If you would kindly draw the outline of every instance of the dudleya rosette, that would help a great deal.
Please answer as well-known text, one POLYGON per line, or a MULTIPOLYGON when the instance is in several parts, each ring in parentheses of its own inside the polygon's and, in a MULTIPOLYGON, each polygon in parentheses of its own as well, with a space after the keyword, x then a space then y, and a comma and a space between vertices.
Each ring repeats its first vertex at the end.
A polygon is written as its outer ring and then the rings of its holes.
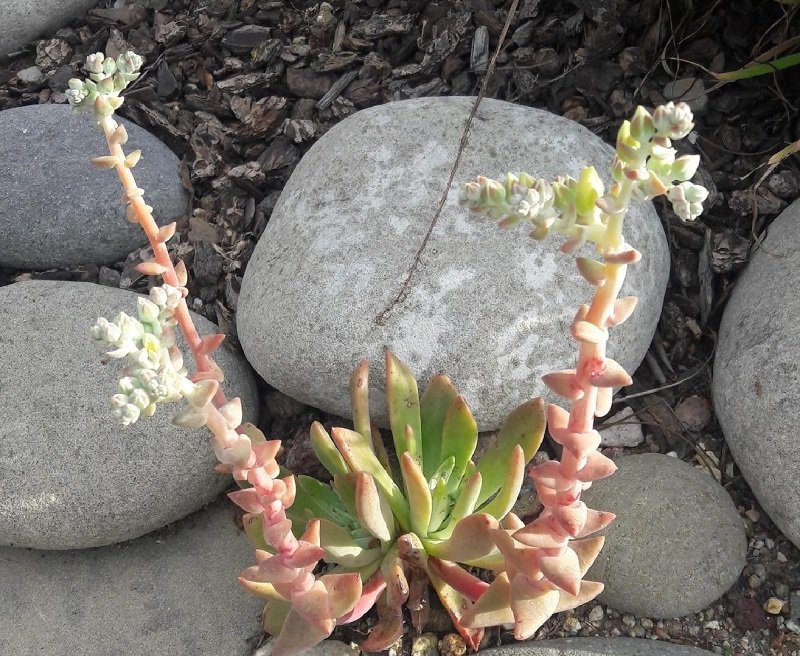
POLYGON ((171 402, 186 398, 191 401, 197 394, 201 394, 202 387, 192 383, 183 364, 183 358, 180 351, 176 346, 172 328, 175 324, 174 312, 183 296, 178 288, 165 284, 150 291, 149 298, 141 297, 137 300, 139 318, 134 318, 123 312, 119 313, 113 323, 101 317, 91 329, 91 335, 94 340, 113 348, 106 354, 115 359, 128 358, 129 364, 118 384, 118 393, 112 397, 112 407, 115 418, 124 425, 135 423, 141 415, 152 416, 159 402, 171 402))

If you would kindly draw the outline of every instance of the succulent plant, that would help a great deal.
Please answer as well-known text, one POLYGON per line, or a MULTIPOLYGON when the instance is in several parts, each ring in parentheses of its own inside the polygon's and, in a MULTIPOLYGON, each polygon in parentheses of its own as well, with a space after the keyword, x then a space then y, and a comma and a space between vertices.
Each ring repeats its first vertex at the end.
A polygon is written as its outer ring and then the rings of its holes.
MULTIPOLYGON (((274 555, 279 549, 260 503, 242 503, 259 495, 255 487, 231 493, 231 499, 253 511, 244 516, 244 525, 259 550, 259 564, 244 571, 240 580, 247 589, 267 599, 263 620, 266 631, 279 634, 274 647, 277 655, 293 653, 327 636, 335 625, 359 618, 375 602, 380 620, 361 647, 368 652, 386 649, 403 633, 403 604, 409 608, 412 624, 420 631, 426 622, 428 583, 433 587, 466 643, 477 649, 483 628, 467 628, 461 621, 465 612, 489 586, 458 565, 496 570, 506 569, 506 557, 494 542, 493 532, 518 529, 524 524, 510 511, 517 499, 527 465, 539 447, 545 428, 545 411, 541 398, 525 402, 509 415, 494 441, 477 461, 473 461, 478 440, 477 425, 466 402, 446 375, 435 375, 420 398, 413 374, 398 358, 388 351, 385 357, 387 406, 396 462, 391 457, 368 413, 368 361, 360 362, 350 382, 354 429, 335 428, 329 433, 317 422, 310 427, 313 450, 332 478, 330 485, 304 475, 282 479, 294 502, 284 498, 283 507, 297 539, 309 543, 308 557, 319 554, 328 573, 318 579, 327 586, 326 577, 355 575, 362 586, 358 596, 356 578, 347 579, 347 604, 333 605, 299 603, 286 581, 289 575, 274 555), (309 632, 308 625, 320 628, 318 636, 309 632)), ((267 442, 274 456, 278 443, 267 442)))

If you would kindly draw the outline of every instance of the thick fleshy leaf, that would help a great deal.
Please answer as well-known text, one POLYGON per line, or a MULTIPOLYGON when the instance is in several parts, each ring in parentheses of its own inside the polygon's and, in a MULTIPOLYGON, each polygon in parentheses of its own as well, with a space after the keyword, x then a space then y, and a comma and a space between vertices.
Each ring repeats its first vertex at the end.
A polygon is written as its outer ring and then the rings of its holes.
POLYGON ((477 601, 465 611, 461 619, 463 626, 471 628, 481 628, 509 624, 515 621, 510 604, 510 583, 506 572, 500 572, 489 587, 477 601))
POLYGON ((438 574, 435 568, 430 567, 430 559, 427 571, 430 582, 458 633, 464 640, 469 649, 477 652, 485 631, 480 627, 467 627, 462 621, 465 610, 471 606, 469 598, 443 580, 438 574))
POLYGON ((325 554, 325 549, 302 540, 298 542, 298 546, 293 555, 284 558, 285 563, 292 567, 301 569, 314 566, 325 554))
POLYGON ((446 519, 450 508, 450 498, 447 492, 447 486, 444 479, 438 478, 431 492, 432 504, 432 512, 427 534, 429 536, 438 530, 446 519))
POLYGON ((476 422, 464 398, 459 395, 451 404, 447 411, 442 428, 441 454, 440 459, 444 460, 452 456, 455 461, 452 473, 448 481, 448 492, 454 494, 461 482, 468 463, 474 453, 478 438, 478 430, 476 422))
POLYGON ((614 513, 589 509, 588 508, 586 523, 577 538, 582 538, 602 529, 609 525, 616 517, 614 513))
POLYGON ((357 474, 355 501, 357 514, 361 525, 374 536, 383 542, 387 542, 393 539, 395 531, 394 520, 390 506, 376 485, 372 476, 364 472, 357 474))
MULTIPOLYGON (((270 583, 266 582, 253 581, 241 576, 238 579, 241 586, 250 593, 264 600, 285 600, 275 589, 270 583)), ((243 574, 247 573, 246 569, 243 574)))
POLYGON ((489 585, 488 583, 472 575, 456 563, 447 560, 443 560, 429 555, 428 562, 428 571, 434 573, 438 576, 446 583, 468 599, 473 602, 477 601, 485 592, 489 585))
POLYGON ((580 585, 581 574, 578 557, 576 553, 568 546, 560 555, 550 556, 543 555, 539 557, 539 566, 545 578, 549 581, 563 590, 574 595, 578 593, 580 585))
POLYGON ((367 359, 362 359, 359 363, 351 376, 350 385, 350 392, 354 429, 358 432, 367 437, 370 443, 372 442, 369 412, 368 387, 369 377, 369 367, 367 359))
POLYGON ((347 530, 325 519, 320 519, 320 543, 326 552, 325 562, 333 562, 351 568, 365 566, 381 556, 380 548, 364 549, 355 541, 347 530))
POLYGON ((554 613, 559 601, 559 591, 553 590, 539 590, 532 586, 524 575, 518 574, 511 582, 509 590, 510 602, 514 617, 514 635, 517 640, 524 640, 530 638, 554 613))
POLYGON ((580 387, 580 382, 576 377, 574 369, 570 369, 543 375, 542 380, 549 389, 559 396, 572 401, 578 400, 584 396, 584 390, 580 387))
POLYGON ((225 335, 221 333, 215 333, 217 334, 207 335, 201 338, 201 345, 199 351, 199 355, 209 355, 215 352, 225 339, 225 335))
POLYGON ((239 427, 242 422, 242 406, 240 397, 235 397, 230 400, 219 408, 219 411, 225 420, 228 428, 233 429, 239 427))
POLYGON ((604 417, 610 412, 613 399, 613 388, 599 388, 597 394, 595 417, 604 417))
POLYGON ((317 579, 309 589, 303 592, 293 594, 292 599, 293 611, 299 614, 308 624, 310 629, 314 628, 329 635, 335 626, 335 618, 332 614, 327 588, 321 580, 317 579))
POLYGON ((357 472, 351 472, 346 474, 342 474, 334 476, 331 486, 353 517, 357 517, 357 513, 355 501, 356 489, 356 483, 359 473, 357 472))
POLYGON ((378 569, 368 580, 363 586, 362 593, 351 611, 340 616, 337 620, 337 624, 341 625, 355 621, 359 619, 370 610, 378 598, 384 591, 386 587, 386 582, 381 572, 378 569))
POLYGON ((311 624, 293 607, 286 616, 279 634, 275 638, 272 644, 272 656, 296 656, 306 650, 318 644, 328 637, 332 631, 326 631, 311 624))
POLYGON ((588 512, 587 506, 582 501, 578 501, 573 504, 567 505, 557 505, 550 508, 551 513, 564 531, 572 537, 577 536, 585 525, 588 512))
POLYGON ((206 425, 208 416, 205 409, 197 409, 190 406, 179 412, 171 418, 171 423, 176 426, 183 428, 200 428, 206 425))
POLYGON ((633 264, 641 260, 642 255, 639 251, 633 248, 629 248, 616 253, 606 253, 604 256, 604 261, 608 264, 621 264, 626 265, 633 264))
POLYGON ((619 325, 629 318, 635 309, 639 298, 632 296, 619 298, 615 303, 613 312, 607 321, 608 326, 611 327, 619 325))
POLYGON ((303 521, 309 517, 325 518, 339 525, 348 524, 353 521, 354 516, 332 488, 312 477, 302 475, 295 477, 296 488, 294 504, 286 512, 303 521))
POLYGON ((385 605, 399 611, 408 598, 409 592, 409 584, 403 566, 403 561, 399 558, 396 545, 393 545, 383 558, 380 568, 383 577, 387 584, 384 599, 385 605))
POLYGON ((376 455, 381 465, 389 474, 391 479, 395 481, 398 486, 401 482, 395 473, 389 459, 388 454, 379 429, 377 425, 373 422, 370 430, 372 438, 372 445, 376 455))
POLYGON ((484 513, 477 513, 467 516, 458 522, 450 538, 440 543, 430 545, 428 549, 429 553, 441 559, 459 562, 466 562, 481 558, 491 553, 496 546, 491 532, 500 525, 494 516, 484 513))
POLYGON ((561 473, 561 469, 560 462, 556 460, 550 460, 530 468, 528 474, 539 485, 558 491, 570 489, 573 486, 574 482, 564 477, 561 473))
POLYGON ((507 474, 507 464, 511 457, 511 452, 517 444, 523 448, 525 463, 529 462, 539 447, 544 436, 545 424, 545 405, 540 397, 526 402, 514 409, 509 415, 501 428, 495 444, 487 450, 476 465, 476 469, 482 476, 482 485, 478 500, 479 505, 491 497, 502 486, 507 474))
POLYGON ((576 554, 578 558, 581 576, 584 576, 599 554, 605 541, 605 536, 596 536, 596 537, 570 541, 569 545, 576 554))
POLYGON ((577 472, 576 476, 577 480, 584 482, 592 482, 609 476, 617 470, 617 467, 612 460, 597 451, 593 451, 588 454, 585 466, 577 472))
POLYGON ((185 396, 192 406, 196 408, 204 408, 213 398, 219 389, 219 383, 215 380, 211 379, 203 380, 196 384, 190 393, 185 396))
POLYGON ((420 401, 423 470, 426 477, 430 479, 438 465, 443 459, 441 451, 443 428, 448 410, 458 396, 457 390, 448 377, 439 373, 431 379, 420 401))
POLYGON ((312 447, 318 460, 332 476, 348 473, 350 471, 345 461, 334 444, 330 436, 324 428, 318 421, 312 423, 310 430, 310 436, 312 447))
POLYGON ((601 368, 589 372, 589 379, 592 385, 599 387, 606 387, 610 388, 626 386, 632 384, 632 380, 630 376, 620 364, 611 358, 605 358, 601 368))
POLYGON ((248 513, 261 513, 264 509, 264 505, 261 497, 261 493, 255 488, 248 488, 228 493, 228 497, 237 505, 248 513))
POLYGON ((386 394, 390 425, 393 437, 396 453, 399 457, 406 452, 422 467, 422 459, 421 438, 422 434, 419 395, 416 381, 410 369, 393 354, 388 350, 385 355, 386 383, 386 394), (407 433, 406 426, 410 426, 412 433, 407 433))
POLYGON ((533 547, 547 549, 558 548, 563 546, 568 536, 563 530, 555 517, 549 514, 544 514, 521 529, 517 530, 513 535, 514 539, 525 545, 533 547))
POLYGON ((246 534, 256 548, 267 551, 272 551, 272 547, 266 544, 263 537, 263 516, 259 513, 246 513, 242 518, 243 526, 246 534))
POLYGON ((578 457, 586 457, 588 453, 597 449, 601 442, 600 434, 595 430, 580 432, 571 431, 566 428, 559 429, 554 427, 550 429, 550 433, 555 441, 574 453, 578 457))
POLYGON ((554 613, 559 613, 579 607, 597 597, 604 590, 604 584, 597 582, 583 580, 580 585, 580 589, 577 595, 572 595, 564 591, 560 591, 559 601, 554 613))
POLYGON ((597 287, 601 286, 605 283, 606 277, 606 268, 605 264, 590 258, 579 257, 575 259, 577 267, 582 277, 590 284, 597 287))
POLYGON ((403 453, 400 459, 401 469, 405 484, 409 507, 413 509, 410 515, 411 529, 420 537, 426 537, 432 513, 432 498, 428 484, 417 461, 408 453, 403 453))
POLYGON ((408 504, 401 491, 391 478, 388 472, 384 469, 374 453, 371 444, 366 443, 366 438, 359 433, 341 428, 334 428, 331 433, 332 440, 350 468, 354 471, 363 471, 372 475, 376 483, 384 492, 396 518, 404 530, 410 530, 409 511, 408 504))
POLYGON ((600 344, 607 341, 607 334, 605 330, 588 321, 575 321, 571 327, 571 333, 574 338, 580 342, 595 344, 600 344))
POLYGON ((501 519, 512 509, 518 498, 522 483, 524 479, 526 462, 522 446, 517 445, 512 449, 510 459, 506 462, 507 470, 507 476, 505 482, 501 487, 496 496, 479 510, 483 513, 487 513, 492 516, 501 519))
POLYGON ((404 633, 402 613, 401 609, 387 609, 381 612, 379 604, 379 620, 370 632, 367 638, 359 646, 362 652, 378 652, 388 650, 404 633))
POLYGON ((320 580, 326 589, 332 617, 337 619, 349 613, 355 606, 362 594, 362 585, 360 576, 356 573, 350 573, 348 574, 326 574, 320 577, 320 580))
POLYGON ((291 603, 283 599, 276 600, 268 600, 263 609, 261 617, 262 626, 265 632, 275 636, 281 631, 287 616, 291 609, 291 603))
POLYGON ((462 487, 456 500, 447 523, 444 527, 431 536, 436 539, 448 539, 452 533, 459 521, 473 513, 479 497, 482 484, 482 478, 479 472, 475 472, 467 479, 462 487))

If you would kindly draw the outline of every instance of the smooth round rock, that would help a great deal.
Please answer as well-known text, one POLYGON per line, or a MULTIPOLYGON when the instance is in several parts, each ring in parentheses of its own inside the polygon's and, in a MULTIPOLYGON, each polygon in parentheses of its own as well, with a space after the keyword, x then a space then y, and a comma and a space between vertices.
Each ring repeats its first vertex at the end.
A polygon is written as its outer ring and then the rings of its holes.
POLYGON ((0 55, 5 55, 18 49, 30 41, 47 33, 53 32, 98 4, 98 0, 4 0, 0 14, 0 55))
MULTIPOLYGON (((440 97, 395 102, 361 111, 332 128, 308 152, 292 174, 246 269, 238 306, 237 325, 246 357, 269 384, 301 401, 339 415, 350 416, 348 384, 353 369, 363 356, 371 360, 370 401, 373 417, 385 424, 383 352, 389 348, 409 365, 422 385, 440 371, 449 375, 465 397, 482 431, 496 429, 510 410, 527 399, 546 393, 540 378, 544 373, 574 366, 576 347, 567 330, 579 305, 589 301, 593 291, 577 273, 574 258, 558 251, 558 236, 542 244, 529 239, 525 227, 503 232, 490 220, 472 215, 456 203, 460 187, 479 173, 502 179, 507 171, 526 171, 549 180, 564 174, 577 176, 583 166, 594 164, 601 173, 609 170, 614 151, 582 126, 546 112, 486 98, 481 103, 451 186, 448 182, 474 98, 440 97), (403 284, 445 193, 447 197, 406 291, 403 284)), ((637 202, 625 224, 627 240, 643 253, 643 262, 630 268, 623 294, 640 296, 639 308, 628 322, 612 332, 609 353, 632 372, 644 357, 658 320, 669 271, 669 255, 660 222, 651 205, 637 202)))
POLYGON ((3 582, 3 593, 0 597, 0 653, 10 656, 33 656, 37 654, 81 656, 107 656, 115 654, 158 656, 231 656, 247 654, 260 633, 259 613, 264 602, 244 591, 237 582, 238 573, 255 562, 254 549, 244 534, 236 528, 234 507, 224 499, 172 526, 131 542, 98 549, 50 552, 0 547, 0 576, 3 582))
POLYGON ((800 405, 800 389, 797 384, 800 355, 800 336, 797 319, 800 309, 800 236, 797 231, 800 214, 800 202, 795 202, 774 220, 761 247, 756 250, 737 282, 722 319, 714 368, 713 389, 714 406, 727 443, 738 466, 762 507, 785 536, 800 548, 800 433, 797 426, 797 409, 800 405))
POLYGON ((619 470, 613 475, 597 482, 581 496, 589 508, 614 512, 618 517, 603 533, 606 537, 605 545, 585 578, 605 583, 605 589, 597 599, 619 611, 652 618, 674 618, 701 611, 725 593, 737 579, 744 567, 747 547, 744 525, 728 493, 707 473, 680 460, 661 454, 638 454, 616 460, 619 470))
POLYGON ((714 653, 693 647, 651 640, 616 637, 617 638, 570 638, 513 643, 480 651, 487 656, 707 656, 714 653))
MULTIPOLYGON (((104 136, 95 126, 90 115, 74 113, 67 105, 45 104, 10 109, 0 112, 0 228, 0 265, 21 269, 44 269, 90 264, 105 264, 118 261, 147 242, 141 228, 127 221, 121 199, 121 187, 115 171, 97 169, 88 163, 92 157, 108 154, 104 136)), ((179 160, 156 136, 121 118, 129 134, 125 153, 141 148, 143 155, 133 172, 158 225, 163 225, 178 219, 188 211, 187 197, 178 176, 179 160)))
MULTIPOLYGON (((230 478, 213 472, 216 463, 207 429, 187 430, 174 427, 169 420, 183 404, 161 404, 155 415, 126 428, 114 422, 109 405, 124 364, 106 357, 103 348, 92 342, 88 331, 99 315, 113 319, 121 311, 136 316, 136 293, 87 283, 39 281, 18 283, 0 288, 0 527, 0 545, 46 549, 68 549, 94 547, 132 539, 177 520, 205 505, 230 483, 230 478)), ((248 363, 223 344, 215 358, 227 376, 223 386, 228 397, 241 396, 246 416, 253 421, 258 396, 248 363)), ((201 334, 216 332, 214 324, 194 314, 193 319, 201 334)), ((191 355, 186 355, 187 368, 191 367, 191 355)))

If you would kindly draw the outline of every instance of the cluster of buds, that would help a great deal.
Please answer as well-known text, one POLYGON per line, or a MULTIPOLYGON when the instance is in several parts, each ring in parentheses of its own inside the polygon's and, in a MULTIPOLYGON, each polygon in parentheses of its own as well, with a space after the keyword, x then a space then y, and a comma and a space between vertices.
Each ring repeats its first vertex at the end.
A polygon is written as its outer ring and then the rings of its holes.
POLYGON ((462 188, 459 198, 461 204, 476 213, 484 214, 497 221, 503 229, 524 221, 533 225, 532 237, 543 240, 551 231, 567 236, 568 240, 562 250, 572 252, 587 242, 601 242, 608 215, 623 212, 631 198, 646 200, 665 194, 677 215, 684 221, 694 220, 700 213, 708 192, 704 187, 687 182, 696 174, 700 159, 697 155, 677 156, 671 140, 686 137, 693 127, 691 111, 685 103, 671 103, 657 108, 653 114, 640 106, 630 121, 624 121, 618 132, 612 174, 615 184, 604 197, 603 184, 593 167, 584 168, 579 179, 560 177, 549 183, 526 174, 508 174, 504 182, 479 177, 462 188))
POLYGON ((176 347, 173 329, 175 323, 174 312, 183 296, 181 290, 169 285, 152 288, 148 298, 142 297, 138 299, 138 317, 134 318, 123 312, 119 313, 113 323, 101 317, 91 329, 90 333, 94 340, 112 348, 107 354, 114 359, 127 357, 130 364, 118 384, 118 393, 112 397, 113 415, 123 426, 135 423, 141 415, 152 416, 158 403, 176 401, 182 398, 193 399, 197 394, 197 386, 188 379, 180 350, 176 347))
POLYGON ((105 56, 99 52, 88 56, 84 68, 89 74, 89 80, 70 79, 66 95, 70 105, 77 109, 91 109, 98 121, 110 116, 122 105, 123 101, 119 94, 132 81, 137 78, 144 59, 129 50, 115 58, 105 56))

